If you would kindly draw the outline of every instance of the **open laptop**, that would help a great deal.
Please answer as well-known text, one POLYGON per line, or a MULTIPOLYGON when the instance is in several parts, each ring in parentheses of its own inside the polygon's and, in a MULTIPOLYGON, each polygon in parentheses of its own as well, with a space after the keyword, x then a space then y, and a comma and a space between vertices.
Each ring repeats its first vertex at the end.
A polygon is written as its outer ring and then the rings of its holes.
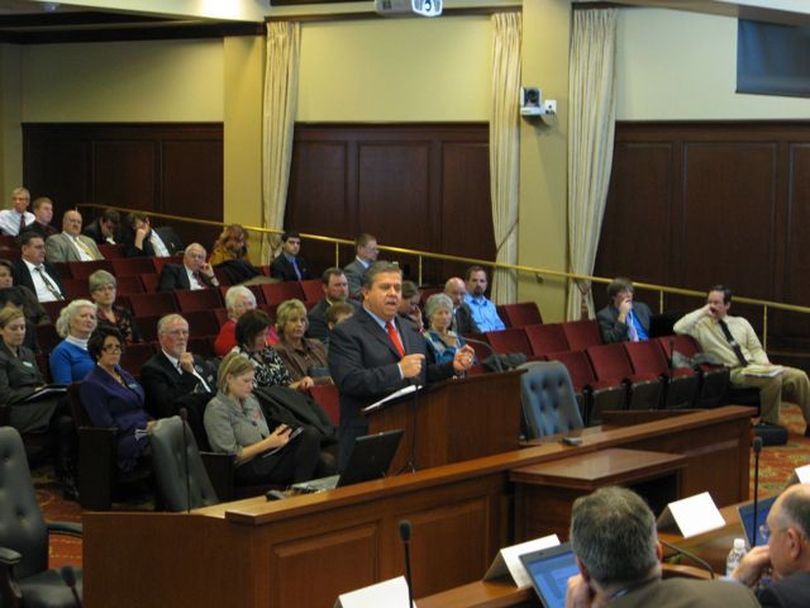
POLYGON ((756 546, 767 545, 767 539, 763 538, 760 528, 765 524, 767 518, 770 510, 777 496, 773 496, 761 500, 758 502, 756 523, 754 522, 753 501, 738 506, 737 511, 742 525, 745 532, 746 543, 750 546, 753 533, 756 529, 756 546))
POLYGON ((558 546, 528 553, 520 556, 521 561, 529 574, 533 586, 544 608, 564 608, 567 582, 570 577, 579 573, 570 543, 565 543, 558 546))
POLYGON ((318 492, 381 478, 385 476, 398 447, 403 434, 403 430, 394 430, 356 438, 348 459, 345 470, 342 475, 334 475, 291 485, 293 491, 301 493, 311 493, 318 492))

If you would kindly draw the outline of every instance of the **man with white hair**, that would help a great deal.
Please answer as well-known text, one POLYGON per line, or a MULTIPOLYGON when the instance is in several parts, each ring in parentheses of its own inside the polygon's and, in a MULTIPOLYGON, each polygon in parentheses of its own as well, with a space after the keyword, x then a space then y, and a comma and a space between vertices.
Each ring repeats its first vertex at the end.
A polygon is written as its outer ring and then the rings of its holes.
POLYGON ((27 210, 30 202, 30 193, 25 187, 17 187, 12 192, 12 208, 0 211, 0 230, 4 234, 14 236, 18 235, 35 221, 35 215, 27 210))
POLYGON ((185 250, 182 265, 176 264, 165 264, 159 278, 158 291, 189 290, 197 290, 220 286, 213 269, 206 259, 206 249, 198 243, 191 243, 185 250))

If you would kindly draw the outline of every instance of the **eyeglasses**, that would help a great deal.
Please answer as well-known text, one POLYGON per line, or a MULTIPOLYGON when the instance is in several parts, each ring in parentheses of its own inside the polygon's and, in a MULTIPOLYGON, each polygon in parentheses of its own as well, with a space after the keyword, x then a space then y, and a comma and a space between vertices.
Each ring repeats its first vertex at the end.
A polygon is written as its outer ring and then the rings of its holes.
POLYGON ((119 344, 110 344, 102 347, 102 351, 109 353, 119 353, 123 352, 123 347, 119 344))

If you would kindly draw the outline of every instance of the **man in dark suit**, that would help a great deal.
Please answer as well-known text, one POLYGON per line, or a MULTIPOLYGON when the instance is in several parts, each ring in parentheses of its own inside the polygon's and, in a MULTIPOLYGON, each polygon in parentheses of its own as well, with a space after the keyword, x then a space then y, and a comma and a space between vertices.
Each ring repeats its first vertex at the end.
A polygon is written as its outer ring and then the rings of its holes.
POLYGON ((180 314, 170 314, 159 319, 157 332, 161 351, 149 359, 141 369, 141 379, 146 395, 146 407, 150 414, 156 418, 172 416, 178 413, 178 400, 190 394, 212 394, 216 392, 216 368, 202 358, 187 351, 189 332, 189 324, 180 314))
POLYGON ((649 338, 651 312, 648 306, 642 302, 634 301, 634 288, 632 283, 627 277, 617 277, 608 285, 607 292, 611 303, 599 311, 597 316, 604 343, 630 341, 643 341, 649 338))
POLYGON ((772 582, 761 587, 757 593, 757 598, 762 607, 803 608, 810 606, 810 484, 795 484, 783 492, 774 503, 765 522, 769 532, 767 545, 754 547, 743 559, 738 567, 732 574, 732 578, 750 587, 756 586, 764 574, 772 573, 772 582))
POLYGON ((452 277, 445 282, 444 292, 453 301, 453 315, 451 323, 451 329, 460 335, 475 333, 479 333, 479 329, 472 317, 472 313, 468 304, 463 300, 467 292, 465 283, 463 279, 459 277, 452 277))
POLYGON ((50 224, 53 218, 53 203, 51 199, 47 197, 39 197, 32 202, 32 209, 35 219, 31 224, 26 227, 28 230, 32 230, 42 235, 44 239, 56 234, 58 234, 58 230, 50 224))
POLYGON ((158 284, 158 291, 189 290, 195 290, 218 287, 219 283, 210 264, 206 260, 206 251, 199 243, 192 243, 186 248, 183 259, 183 264, 165 264, 161 271, 158 284))
POLYGON ((413 325, 397 316, 401 295, 402 276, 399 267, 387 262, 377 262, 365 273, 363 288, 363 306, 356 314, 336 326, 331 334, 329 352, 329 366, 332 377, 340 393, 339 468, 343 470, 355 438, 367 433, 369 427, 361 409, 387 395, 412 383, 423 385, 428 382, 449 378, 455 373, 462 373, 472 365, 474 353, 468 345, 459 350, 451 363, 439 365, 426 361, 426 342, 413 325))
POLYGON ((121 240, 119 235, 120 219, 120 215, 116 209, 105 209, 102 213, 91 222, 84 227, 82 234, 91 238, 98 244, 117 244, 121 240))
POLYGON ((183 245, 176 233, 171 227, 152 228, 148 217, 142 213, 130 213, 127 217, 127 222, 131 230, 131 234, 126 244, 126 257, 133 257, 145 256, 150 257, 170 257, 183 250, 183 245))
POLYGON ((65 299, 64 289, 60 281, 58 272, 53 265, 44 261, 46 249, 44 240, 39 233, 27 230, 20 236, 21 258, 13 262, 12 272, 14 285, 25 286, 35 293, 39 302, 51 302, 65 299))
POLYGON ((349 285, 349 293, 351 298, 359 299, 361 294, 361 288, 363 284, 363 276, 367 270, 377 259, 379 250, 376 238, 372 235, 364 233, 358 236, 355 241, 356 251, 356 255, 355 259, 344 267, 344 271, 346 275, 349 285))
POLYGON ((307 332, 308 337, 326 342, 329 336, 329 330, 326 315, 330 306, 335 303, 349 301, 356 310, 361 306, 356 301, 348 300, 348 282, 342 269, 335 267, 326 269, 322 276, 322 288, 325 296, 308 313, 309 326, 307 332))
POLYGON ((758 607, 756 599, 745 586, 726 581, 692 580, 684 578, 673 578, 662 580, 660 563, 663 553, 662 547, 657 538, 655 518, 645 501, 631 490, 617 487, 604 487, 589 495, 578 498, 573 504, 571 517, 570 540, 580 574, 569 579, 566 597, 566 608, 589 608, 593 605, 608 606, 612 608, 663 608, 688 606, 692 608, 758 607))
POLYGON ((307 280, 312 278, 307 262, 299 255, 301 246, 301 241, 299 233, 294 231, 285 231, 282 236, 282 253, 274 259, 271 265, 271 273, 272 277, 285 281, 290 281, 307 280))

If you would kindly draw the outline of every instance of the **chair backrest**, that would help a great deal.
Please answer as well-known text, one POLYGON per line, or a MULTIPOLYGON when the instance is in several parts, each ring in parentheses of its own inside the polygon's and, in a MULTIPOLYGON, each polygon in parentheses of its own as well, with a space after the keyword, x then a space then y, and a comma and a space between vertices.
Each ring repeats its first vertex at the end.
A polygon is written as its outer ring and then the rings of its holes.
POLYGON ((688 335, 673 335, 671 336, 662 336, 657 339, 664 352, 666 357, 671 357, 673 349, 678 352, 687 357, 693 357, 703 351, 695 339, 688 335))
POLYGON ((553 324, 539 324, 529 325, 523 328, 529 341, 534 356, 539 356, 554 352, 559 352, 568 351, 570 348, 561 324, 557 323, 553 324))
POLYGON ((536 438, 566 432, 583 427, 583 421, 579 411, 573 386, 566 367, 561 362, 533 362, 520 367, 529 370, 521 376, 521 395, 524 419, 528 438, 536 438))
POLYGON ((0 545, 17 551, 22 555, 22 559, 13 569, 18 580, 48 569, 48 535, 43 516, 37 502, 26 454, 20 434, 17 430, 9 426, 0 427, 0 545))
POLYGON ((152 428, 150 439, 153 469, 157 487, 167 509, 171 511, 181 511, 215 504, 219 502, 203 463, 193 434, 187 425, 177 415, 169 418, 159 419, 152 428))
POLYGON ((152 316, 161 316, 172 313, 178 312, 175 296, 173 292, 162 292, 156 293, 133 294, 129 296, 132 311, 135 317, 152 316))
POLYGON ((132 276, 136 276, 156 274, 155 266, 153 262, 153 258, 147 257, 133 257, 131 258, 122 258, 110 260, 117 277, 132 276))
POLYGON ((98 270, 104 270, 114 274, 113 266, 110 260, 102 259, 104 260, 97 260, 81 262, 66 262, 70 270, 70 276, 75 279, 82 279, 86 280, 91 274, 98 270))
POLYGON ((521 302, 523 303, 505 304, 500 307, 502 312, 502 318, 508 327, 517 328, 524 327, 528 325, 542 324, 542 317, 536 302, 521 302))
POLYGON ((156 293, 159 282, 159 274, 142 274, 140 278, 146 293, 156 293))
POLYGON ((174 292, 180 312, 207 310, 212 310, 223 306, 218 289, 201 289, 199 290, 178 290, 174 292))
POLYGON ((562 327, 571 350, 583 350, 589 347, 602 344, 602 339, 598 324, 595 320, 581 320, 579 321, 571 321, 562 323, 562 327))
POLYGON ((324 297, 321 279, 311 279, 305 280, 299 282, 305 298, 305 301, 318 301, 324 297))
POLYGON ((524 354, 529 358, 532 354, 532 350, 525 332, 522 328, 510 328, 502 330, 486 333, 486 340, 493 348, 498 353, 508 353, 519 352, 524 354))
POLYGON ((315 402, 325 411, 334 425, 338 427, 340 418, 339 407, 339 393, 337 388, 334 384, 313 385, 309 390, 310 395, 315 402))
POLYGON ((633 370, 626 353, 622 345, 618 343, 603 345, 586 348, 586 352, 594 370, 597 379, 605 381, 621 381, 633 375, 633 370))
POLYGON ((112 261, 113 259, 125 257, 125 249, 124 245, 120 244, 101 243, 96 245, 104 258, 112 261))
POLYGON ((548 353, 546 356, 549 361, 558 361, 565 365, 568 370, 574 385, 577 391, 581 391, 584 387, 593 383, 596 379, 594 372, 589 359, 584 351, 562 351, 564 352, 548 353))
POLYGON ((141 280, 140 276, 116 276, 117 290, 117 295, 127 295, 144 293, 145 289, 141 280))
POLYGON ((220 325, 212 308, 205 310, 199 310, 188 312, 182 312, 183 316, 189 324, 190 334, 191 337, 200 337, 215 336, 219 333, 220 325))
POLYGON ((140 343, 126 346, 122 354, 120 362, 122 367, 131 373, 137 374, 141 367, 156 353, 153 343, 140 343))
POLYGON ((305 296, 300 284, 296 281, 283 281, 281 282, 261 285, 261 289, 266 303, 277 305, 287 300, 295 298, 296 299, 304 300, 305 296))
POLYGON ((623 345, 632 365, 633 369, 636 374, 666 374, 669 370, 669 363, 662 350, 658 342, 654 340, 636 342, 625 342, 623 345))
POLYGON ((88 279, 77 279, 73 278, 71 279, 63 279, 61 280, 65 295, 67 299, 89 298, 88 283, 88 279))

